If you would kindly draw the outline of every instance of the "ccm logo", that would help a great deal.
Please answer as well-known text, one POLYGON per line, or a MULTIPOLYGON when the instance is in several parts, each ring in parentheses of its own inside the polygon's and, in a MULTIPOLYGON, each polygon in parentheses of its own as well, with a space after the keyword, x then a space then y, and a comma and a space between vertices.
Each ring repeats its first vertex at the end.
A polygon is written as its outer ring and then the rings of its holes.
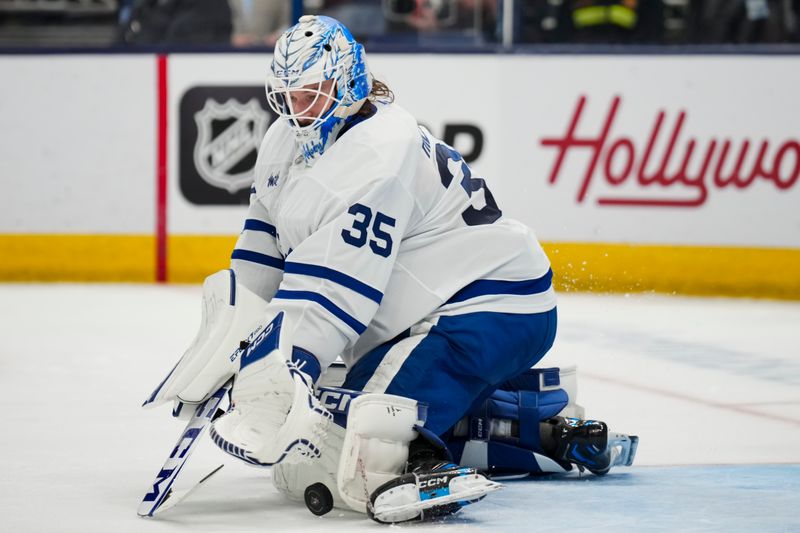
POLYGON ((272 333, 276 321, 274 319, 265 329, 258 333, 254 340, 253 337, 259 331, 257 329, 249 335, 243 346, 236 350, 234 352, 230 357, 230 361, 234 362, 239 354, 243 354, 241 359, 245 359, 249 357, 257 346, 267 337, 272 333))
POLYGON ((419 482, 419 488, 433 488, 437 487, 441 485, 445 485, 448 483, 448 479, 443 477, 439 477, 433 478, 427 480, 423 480, 419 482))
POLYGON ((330 410, 344 412, 348 411, 348 404, 351 399, 351 396, 337 391, 324 390, 319 397, 320 403, 326 408, 330 410))

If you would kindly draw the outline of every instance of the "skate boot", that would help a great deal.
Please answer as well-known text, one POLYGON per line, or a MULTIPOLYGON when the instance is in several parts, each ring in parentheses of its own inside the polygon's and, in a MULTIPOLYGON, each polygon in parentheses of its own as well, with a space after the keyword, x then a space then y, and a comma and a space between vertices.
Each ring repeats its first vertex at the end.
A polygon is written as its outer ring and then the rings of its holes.
POLYGON ((481 500, 486 494, 503 486, 490 480, 482 472, 470 467, 462 467, 443 460, 428 457, 423 459, 409 462, 408 472, 380 486, 372 493, 368 507, 368 515, 374 520, 381 523, 394 523, 415 520, 425 520, 452 514, 458 511, 464 506, 481 500))
POLYGON ((608 432, 607 426, 604 422, 574 418, 555 417, 543 423, 542 443, 548 453, 557 460, 577 465, 581 470, 585 468, 597 475, 604 475, 614 466, 629 466, 633 463, 638 443, 638 437, 608 432))

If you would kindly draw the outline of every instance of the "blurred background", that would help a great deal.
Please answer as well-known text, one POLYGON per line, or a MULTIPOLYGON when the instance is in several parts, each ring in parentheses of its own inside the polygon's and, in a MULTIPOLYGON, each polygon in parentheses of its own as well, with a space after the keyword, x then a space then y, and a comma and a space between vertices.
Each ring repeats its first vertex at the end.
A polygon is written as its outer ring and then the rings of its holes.
POLYGON ((510 2, 498 0, 69 0, 0 0, 0 47, 104 47, 158 45, 269 47, 299 12, 332 16, 344 22, 355 36, 366 43, 389 43, 398 45, 431 44, 467 46, 489 46, 500 43, 513 44, 533 43, 700 44, 788 43, 800 41, 800 0, 521 0, 510 2))

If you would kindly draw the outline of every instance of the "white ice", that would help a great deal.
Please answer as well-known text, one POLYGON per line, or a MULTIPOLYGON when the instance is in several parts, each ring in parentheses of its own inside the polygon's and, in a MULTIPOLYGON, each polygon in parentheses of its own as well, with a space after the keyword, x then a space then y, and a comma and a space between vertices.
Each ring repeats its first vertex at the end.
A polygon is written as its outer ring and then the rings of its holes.
MULTIPOLYGON (((554 348, 542 365, 579 365, 579 400, 589 416, 607 421, 613 430, 638 434, 641 439, 636 465, 599 478, 588 475, 515 482, 446 522, 392 526, 417 531, 800 531, 800 303, 731 299, 702 299, 651 295, 613 296, 561 294, 559 308, 559 334, 554 348)), ((146 412, 138 407, 171 367, 195 333, 199 316, 199 286, 15 284, 0 286, 0 385, 4 395, 0 464, 0 532, 49 531, 111 532, 248 531, 348 531, 385 528, 355 513, 337 510, 323 517, 314 517, 302 506, 285 501, 272 487, 268 471, 250 468, 227 458, 205 438, 176 485, 200 476, 218 464, 227 465, 194 496, 156 519, 137 518, 135 510, 184 425, 170 417, 168 406, 146 412)))

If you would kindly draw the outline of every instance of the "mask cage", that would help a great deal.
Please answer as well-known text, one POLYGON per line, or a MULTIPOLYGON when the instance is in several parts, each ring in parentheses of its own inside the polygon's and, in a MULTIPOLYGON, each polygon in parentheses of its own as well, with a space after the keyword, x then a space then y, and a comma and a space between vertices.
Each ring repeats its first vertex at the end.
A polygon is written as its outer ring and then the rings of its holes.
POLYGON ((334 67, 322 71, 307 73, 297 76, 279 76, 271 75, 267 77, 266 94, 268 103, 273 111, 280 117, 289 121, 292 126, 299 130, 311 130, 319 126, 329 118, 338 106, 342 104, 342 95, 338 94, 339 67, 334 67), (317 116, 306 115, 321 99, 328 100, 332 103, 317 116), (323 89, 323 84, 329 80, 334 80, 327 92, 323 89), (304 125, 299 121, 310 121, 309 124, 304 125), (293 104, 292 95, 298 101, 293 104))

